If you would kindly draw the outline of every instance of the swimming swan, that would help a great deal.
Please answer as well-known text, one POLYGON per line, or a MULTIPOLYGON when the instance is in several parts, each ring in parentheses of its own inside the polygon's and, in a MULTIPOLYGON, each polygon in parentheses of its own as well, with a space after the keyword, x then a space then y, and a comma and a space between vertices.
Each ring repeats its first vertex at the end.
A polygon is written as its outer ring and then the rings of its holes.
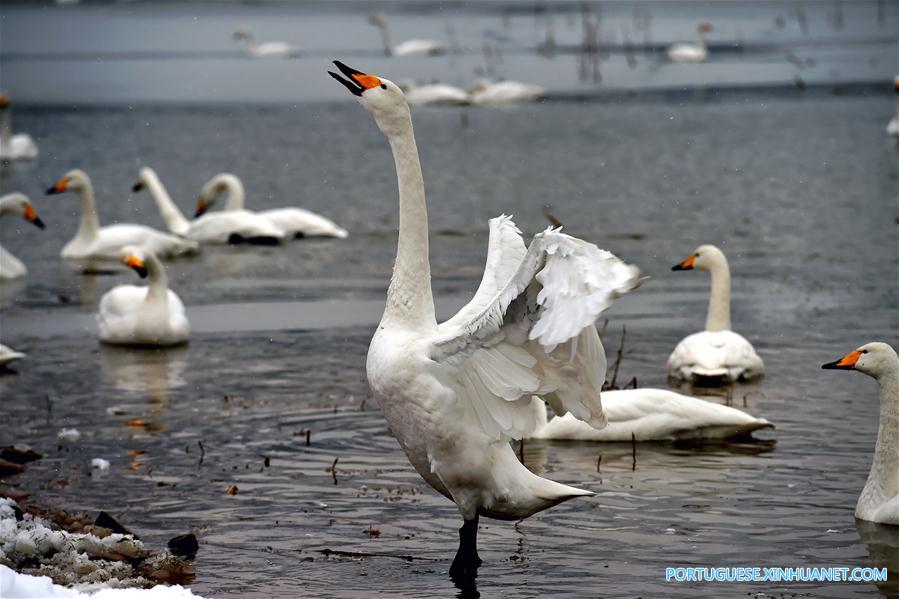
MULTIPOLYGON (((238 208, 231 210, 203 214, 192 221, 188 220, 173 201, 155 171, 148 167, 141 167, 132 190, 137 192, 145 188, 149 190, 169 231, 175 234, 203 243, 250 243, 268 245, 278 244, 286 235, 284 231, 267 220, 254 213, 238 208)), ((204 190, 214 185, 215 177, 204 186, 204 190)), ((207 209, 204 200, 202 213, 207 209)))
POLYGON ((688 336, 679 343, 668 359, 667 368, 669 376, 693 382, 730 382, 749 379, 764 374, 764 364, 748 340, 730 329, 730 273, 726 257, 721 250, 712 245, 703 245, 698 248, 685 260, 671 269, 676 271, 697 269, 709 271, 711 276, 711 288, 707 320, 705 330, 688 336))
POLYGON ((372 340, 367 357, 367 379, 392 431, 415 469, 433 488, 455 502, 464 520, 458 550, 449 573, 454 577, 471 577, 480 563, 476 543, 479 516, 512 520, 521 519, 569 499, 594 493, 540 478, 519 463, 508 441, 528 435, 536 426, 530 399, 533 395, 545 397, 559 414, 568 412, 600 429, 607 422, 599 399, 606 368, 604 352, 594 322, 614 299, 639 284, 639 270, 596 246, 551 229, 535 236, 528 249, 509 216, 491 219, 487 261, 482 281, 473 299, 450 320, 437 324, 430 277, 427 212, 423 178, 408 105, 400 88, 393 83, 334 62, 344 76, 329 73, 353 93, 388 138, 394 158, 399 190, 399 230, 397 254, 384 314, 372 340))
POLYGON ((640 442, 653 441, 718 440, 747 436, 754 430, 775 427, 768 420, 756 418, 737 409, 662 389, 640 388, 641 389, 606 391, 602 392, 602 408, 608 419, 608 425, 599 431, 567 414, 547 421, 545 403, 535 398, 531 403, 538 421, 538 427, 529 437, 537 439, 594 441, 603 442, 630 442, 633 434, 635 440, 640 442))
POLYGON ((100 228, 93 187, 87 174, 80 170, 76 169, 68 172, 52 187, 47 191, 48 195, 72 191, 77 192, 81 195, 82 206, 80 226, 74 238, 62 248, 61 257, 68 259, 96 259, 109 260, 118 259, 123 247, 130 245, 138 246, 159 256, 168 257, 196 252, 199 246, 195 241, 187 240, 143 225, 131 224, 116 224, 100 228))
POLYGON ((437 55, 445 53, 446 49, 444 45, 437 41, 432 39, 411 39, 400 43, 395 46, 392 45, 389 27, 385 17, 379 14, 369 15, 369 23, 379 28, 381 34, 384 51, 386 56, 396 56, 398 57, 422 55, 437 55))
POLYGON ((149 278, 149 286, 119 285, 107 292, 101 299, 97 316, 100 340, 107 344, 156 347, 177 345, 188 342, 190 329, 183 305, 179 297, 167 287, 167 278, 163 265, 153 253, 134 246, 128 246, 121 251, 121 261, 137 272, 141 278, 149 278))
POLYGON ((407 103, 411 106, 436 105, 465 105, 470 104, 471 100, 469 95, 466 91, 451 85, 440 83, 435 83, 419 85, 410 80, 401 82, 399 86, 405 93, 407 103))
POLYGON ((35 159, 38 155, 38 148, 31 136, 25 133, 14 134, 12 130, 12 107, 6 94, 0 92, 0 161, 8 161, 20 159, 35 159))
POLYGON ((895 136, 899 136, 899 74, 894 79, 894 90, 896 93, 897 104, 896 102, 896 114, 888 123, 886 130, 889 135, 895 136))
POLYGON ((240 29, 234 32, 233 37, 234 41, 246 41, 247 44, 246 49, 247 55, 253 58, 297 58, 301 53, 300 49, 285 42, 276 41, 261 43, 257 43, 255 36, 252 32, 247 29, 240 29))
MULTIPOLYGON (((264 210, 249 213, 268 222, 282 231, 287 235, 298 238, 307 237, 327 237, 346 238, 348 233, 329 219, 305 209, 293 207, 264 210)), ((248 212, 244 209, 245 193, 241 179, 230 173, 220 173, 211 179, 202 189, 197 204, 196 215, 202 215, 216 202, 223 193, 228 192, 223 214, 236 211, 248 212)))
MULTIPOLYGON (((15 192, 0 197, 0 216, 7 214, 15 214, 21 216, 39 228, 43 230, 44 224, 37 215, 28 197, 21 193, 15 192)), ((11 279, 27 275, 27 267, 11 253, 0 246, 0 279, 11 279)))
POLYGON ((541 86, 513 81, 502 81, 492 82, 485 80, 478 80, 469 91, 472 104, 483 105, 491 105, 530 102, 539 101, 545 97, 546 90, 541 86))
POLYGON ((702 21, 697 27, 697 40, 696 44, 684 43, 675 44, 668 48, 667 53, 668 59, 674 62, 703 62, 707 60, 708 54, 705 38, 705 34, 713 30, 712 25, 706 21, 702 21))
POLYGON ((860 347, 836 361, 823 365, 822 369, 833 369, 856 370, 876 379, 880 387, 880 408, 879 427, 872 465, 865 485, 857 503, 855 513, 856 518, 889 525, 899 525, 899 357, 890 345, 880 342, 873 342, 860 347))

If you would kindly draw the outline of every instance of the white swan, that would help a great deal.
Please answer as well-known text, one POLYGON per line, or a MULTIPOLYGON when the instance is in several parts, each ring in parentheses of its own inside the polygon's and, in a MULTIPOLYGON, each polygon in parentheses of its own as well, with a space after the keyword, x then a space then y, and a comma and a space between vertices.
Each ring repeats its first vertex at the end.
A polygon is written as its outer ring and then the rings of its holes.
POLYGON ((437 325, 430 278, 428 228, 424 185, 409 108, 399 87, 389 81, 335 63, 345 77, 329 73, 356 96, 389 140, 397 171, 400 211, 398 248, 385 311, 370 346, 367 359, 367 378, 393 433, 418 473, 435 489, 455 502, 463 518, 459 548, 449 574, 469 577, 480 563, 475 546, 479 515, 502 519, 520 519, 574 497, 594 494, 535 476, 517 460, 508 440, 529 434, 537 425, 530 404, 532 395, 544 396, 559 414, 568 412, 598 428, 606 425, 599 394, 606 370, 605 356, 594 322, 614 298, 639 284, 639 270, 593 245, 551 229, 535 236, 528 249, 508 216, 491 219, 487 261, 482 281, 473 299, 450 320, 437 325))
POLYGON ((823 369, 835 369, 856 370, 876 379, 880 387, 880 408, 879 427, 872 465, 865 485, 857 503, 855 513, 856 518, 884 524, 899 525, 899 357, 890 345, 880 342, 873 342, 860 347, 836 361, 822 365, 823 369))
POLYGON ((6 345, 0 344, 0 368, 4 368, 9 364, 15 361, 25 358, 27 354, 16 351, 6 345))
POLYGON ((708 54, 705 38, 705 34, 713 29, 710 23, 703 21, 697 25, 697 40, 696 44, 684 43, 675 44, 668 48, 667 53, 668 59, 674 62, 703 62, 707 60, 708 54))
POLYGON ((899 74, 894 79, 894 91, 897 93, 896 98, 897 102, 895 115, 888 123, 886 130, 889 135, 895 136, 899 136, 899 74))
POLYGON ((396 45, 392 45, 391 37, 388 25, 385 16, 378 14, 374 14, 369 16, 369 23, 379 28, 381 33, 383 46, 385 55, 390 56, 402 57, 406 56, 439 55, 446 52, 445 46, 441 43, 432 39, 423 39, 419 38, 407 40, 396 45))
POLYGON ((529 436, 536 439, 596 441, 601 442, 630 442, 633 434, 635 440, 640 442, 653 441, 718 440, 745 436, 755 430, 775 426, 766 420, 754 417, 737 409, 662 389, 640 388, 642 389, 607 391, 602 392, 602 408, 608 419, 608 424, 604 429, 598 430, 574 418, 569 414, 547 421, 545 402, 536 399, 531 403, 538 421, 537 429, 529 436))
POLYGON ((163 265, 153 253, 134 246, 123 248, 121 255, 122 262, 137 272, 141 278, 149 277, 148 287, 125 285, 115 287, 101 297, 97 318, 100 340, 107 344, 159 347, 177 345, 188 341, 190 329, 183 305, 179 297, 167 287, 167 277, 163 265))
POLYGON ((487 105, 532 102, 539 101, 545 97, 546 90, 541 86, 513 81, 503 81, 491 82, 487 80, 478 80, 469 91, 472 104, 487 105))
POLYGON ((301 55, 301 49, 284 42, 277 41, 261 43, 257 43, 254 34, 247 29, 240 29, 234 32, 233 37, 234 41, 246 41, 247 45, 246 49, 248 56, 255 58, 295 58, 301 55))
MULTIPOLYGON (((0 217, 4 214, 15 214, 21 216, 43 230, 44 225, 36 213, 28 197, 21 193, 15 192, 0 197, 0 217)), ((11 253, 0 246, 0 279, 11 279, 27 275, 27 267, 11 253)))
POLYGON ((405 93, 407 103, 411 106, 434 105, 465 105, 470 104, 470 96, 466 91, 451 85, 440 83, 418 85, 412 80, 400 82, 399 86, 405 93))
POLYGON ((668 374, 675 378, 695 382, 703 381, 708 382, 731 382, 750 379, 764 373, 764 364, 748 340, 730 329, 730 273, 726 257, 721 250, 712 245, 702 245, 681 263, 674 266, 672 270, 688 270, 697 269, 710 271, 711 287, 708 312, 705 330, 688 336, 680 342, 670 356, 667 365, 668 374))
POLYGON ((168 257, 196 252, 198 244, 194 241, 184 239, 174 235, 164 233, 143 225, 129 224, 118 224, 100 227, 92 183, 85 172, 75 169, 68 172, 52 187, 47 191, 48 195, 72 191, 78 192, 81 196, 82 208, 80 225, 75 237, 64 246, 61 252, 62 257, 68 259, 100 259, 104 260, 117 259, 123 247, 130 245, 135 245, 161 256, 168 257))
POLYGON ((12 108, 7 95, 0 92, 0 160, 7 161, 22 159, 35 159, 38 155, 38 148, 31 136, 25 133, 14 134, 12 130, 12 108))
MULTIPOLYGON (((138 177, 132 189, 136 192, 146 187, 150 192, 156 203, 162 218, 171 232, 195 241, 205 243, 247 243, 267 245, 277 244, 286 236, 284 231, 261 216, 237 207, 231 210, 204 214, 207 206, 201 193, 202 215, 191 221, 187 220, 184 215, 173 201, 155 171, 148 167, 142 167, 139 171, 138 177)), ((215 179, 211 179, 206 185, 212 185, 215 179)))
MULTIPOLYGON (((297 238, 308 237, 327 237, 346 238, 348 233, 329 219, 305 209, 293 207, 288 207, 260 211, 249 213, 267 221, 286 234, 297 238)), ((248 212, 244 210, 245 192, 241 179, 230 173, 219 173, 203 186, 198 200, 196 214, 201 216, 214 204, 223 193, 227 192, 224 214, 235 211, 248 212)))

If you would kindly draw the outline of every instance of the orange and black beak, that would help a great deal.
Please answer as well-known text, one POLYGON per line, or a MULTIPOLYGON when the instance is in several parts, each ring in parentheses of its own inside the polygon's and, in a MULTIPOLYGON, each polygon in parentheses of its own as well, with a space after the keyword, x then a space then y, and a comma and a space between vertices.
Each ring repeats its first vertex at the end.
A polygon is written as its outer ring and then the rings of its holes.
POLYGON ((141 278, 145 278, 148 276, 148 272, 144 264, 141 260, 134 256, 128 256, 125 262, 127 266, 133 269, 141 278))
POLYGON ((195 213, 193 218, 197 218, 201 216, 206 212, 208 208, 208 204, 206 203, 204 199, 200 198, 197 202, 195 213))
POLYGON ((855 365, 863 353, 858 350, 854 350, 840 359, 833 362, 822 365, 822 369, 832 369, 853 370, 855 365))
POLYGON ((55 185, 51 187, 47 190, 46 195, 50 195, 57 194, 61 193, 67 190, 67 183, 66 179, 60 179, 55 185))
POLYGON ((693 270, 696 258, 696 254, 693 254, 686 259, 680 263, 672 267, 672 271, 678 271, 693 270))
POLYGON ((45 225, 37 215, 35 210, 32 205, 29 203, 25 205, 24 212, 24 218, 39 228, 44 230, 45 225))
POLYGON ((331 76, 342 84, 352 93, 357 96, 361 96, 366 90, 383 85, 380 79, 375 76, 365 74, 349 67, 339 61, 334 61, 335 65, 346 78, 346 79, 331 71, 328 72, 331 76))

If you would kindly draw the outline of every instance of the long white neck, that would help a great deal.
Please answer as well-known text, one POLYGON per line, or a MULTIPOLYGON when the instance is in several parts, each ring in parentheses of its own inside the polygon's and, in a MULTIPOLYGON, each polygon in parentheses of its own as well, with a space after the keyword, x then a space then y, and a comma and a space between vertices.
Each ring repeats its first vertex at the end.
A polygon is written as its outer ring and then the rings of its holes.
POLYGON ((700 29, 697 33, 697 47, 705 51, 706 47, 705 32, 700 29))
POLYGON ((186 235, 190 228, 190 223, 171 198, 165 187, 154 171, 147 170, 142 172, 142 179, 155 201, 161 216, 165 222, 169 230, 176 235, 186 235))
POLYGON ((245 205, 245 192, 244 187, 240 179, 232 175, 221 176, 221 183, 225 189, 227 194, 224 210, 228 211, 235 210, 243 210, 245 205))
POLYGON ((865 486, 876 485, 888 497, 895 497, 899 492, 899 361, 894 361, 892 369, 879 375, 877 379, 880 385, 880 415, 879 428, 872 466, 865 486))
POLYGON ((99 228, 99 222, 92 183, 88 180, 84 180, 80 185, 79 189, 82 205, 81 218, 79 228, 76 234, 76 238, 86 241, 90 241, 96 238, 99 228))
POLYGON ((10 143, 12 135, 11 115, 12 109, 8 106, 5 108, 0 109, 0 139, 5 143, 10 143))
POLYGON ((706 331, 713 331, 730 330, 731 326, 730 315, 730 306, 731 286, 729 266, 723 255, 719 259, 712 263, 709 269, 711 278, 711 285, 706 326, 706 331))
POLYGON ((168 298, 167 275, 162 264, 154 254, 148 254, 144 262, 148 276, 148 292, 145 301, 148 305, 163 306, 167 304, 168 298))
POLYGON ((406 326, 413 325, 428 327, 437 326, 431 284, 427 211, 424 183, 410 115, 407 108, 404 117, 392 122, 388 136, 395 162, 399 193, 399 230, 397 254, 382 322, 395 321, 406 326))
POLYGON ((377 25, 380 30, 382 38, 382 42, 384 50, 386 56, 392 56, 393 50, 392 42, 388 24, 384 21, 377 25))

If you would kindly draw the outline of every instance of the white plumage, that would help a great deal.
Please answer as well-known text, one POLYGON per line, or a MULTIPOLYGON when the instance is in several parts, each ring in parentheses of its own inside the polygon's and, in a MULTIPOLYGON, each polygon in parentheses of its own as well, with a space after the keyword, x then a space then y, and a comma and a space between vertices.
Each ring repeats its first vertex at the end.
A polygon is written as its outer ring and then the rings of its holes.
POLYGON ((479 105, 493 105, 541 101, 547 91, 541 86, 513 81, 504 81, 492 82, 484 80, 480 80, 473 85, 470 91, 471 103, 479 105))
POLYGON ((346 79, 331 74, 358 97, 390 141, 398 177, 400 212, 398 249, 384 314, 370 346, 367 361, 368 382, 393 432, 417 471, 431 486, 454 501, 465 521, 460 536, 460 547, 450 573, 471 573, 480 562, 476 550, 477 516, 519 520, 570 498, 593 493, 550 481, 533 474, 518 461, 508 441, 530 433, 536 425, 530 399, 535 395, 545 397, 559 413, 569 412, 599 428, 606 423, 599 395, 605 372, 605 356, 593 322, 616 297, 639 284, 638 270, 591 244, 550 229, 535 236, 527 249, 509 216, 492 219, 486 265, 482 281, 472 300, 447 322, 437 325, 431 289, 427 216, 423 179, 409 109, 401 89, 390 81, 361 73, 337 62, 346 79))
MULTIPOLYGON (((21 193, 15 192, 0 197, 0 216, 7 214, 18 215, 39 227, 44 229, 44 225, 38 217, 28 197, 21 193)), ((0 279, 12 279, 22 277, 27 274, 27 267, 14 255, 0 246, 0 279)))
POLYGON ((704 21, 697 26, 697 40, 695 44, 685 43, 681 43, 675 44, 668 48, 667 53, 668 59, 674 62, 691 62, 689 63, 703 62, 707 60, 708 54, 704 34, 712 30, 712 25, 704 21))
POLYGON ((438 105, 466 105, 470 103, 470 96, 466 91, 451 85, 440 83, 434 83, 421 85, 417 85, 414 81, 404 81, 401 85, 406 97, 407 103, 411 106, 438 105))
POLYGON ((899 74, 894 79, 894 91, 897 93, 896 112, 894 116, 888 123, 886 130, 887 134, 893 136, 899 136, 899 74))
POLYGON ((26 354, 14 350, 6 345, 0 344, 0 368, 3 368, 15 361, 25 358, 26 354))
POLYGON ((668 359, 667 368, 670 377, 693 382, 721 382, 726 383, 753 378, 764 374, 764 364, 750 343, 745 338, 731 330, 730 311, 730 272, 726 257, 720 249, 712 245, 703 245, 698 248, 684 261, 674 266, 672 270, 688 270, 697 269, 709 271, 711 276, 711 286, 708 312, 705 330, 688 336, 678 344, 668 359))
POLYGON ((234 41, 245 41, 247 55, 253 58, 295 58, 301 56, 301 49, 285 42, 277 41, 257 43, 255 36, 252 32, 246 29, 241 29, 234 32, 233 37, 234 41))
POLYGON ((92 184, 87 174, 80 170, 75 169, 66 173, 55 186, 48 190, 47 194, 54 194, 66 191, 78 191, 82 201, 82 210, 80 226, 74 238, 63 247, 61 254, 64 259, 96 259, 111 260, 118 259, 124 247, 135 246, 161 257, 169 257, 197 252, 198 246, 197 242, 162 232, 147 226, 132 224, 118 224, 100 227, 92 184))
POLYGON ((149 286, 120 285, 110 290, 101 298, 97 318, 100 340, 108 344, 161 347, 181 344, 188 341, 190 330, 183 304, 177 294, 167 287, 167 279, 164 267, 154 254, 135 247, 126 247, 122 253, 121 260, 143 277, 149 277, 149 286))
POLYGON ((445 46, 441 43, 433 39, 419 38, 409 39, 394 46, 391 41, 390 30, 386 19, 383 15, 377 14, 369 16, 369 23, 379 28, 382 36, 382 42, 385 54, 389 56, 404 57, 409 56, 438 55, 446 52, 445 46))
POLYGON ((745 436, 755 430, 774 427, 768 420, 754 417, 737 409, 662 389, 643 388, 639 389, 608 391, 602 392, 602 408, 608 420, 608 426, 598 430, 576 419, 570 414, 555 417, 547 422, 546 407, 542 401, 532 399, 532 404, 538 423, 537 428, 529 438, 556 440, 573 440, 607 442, 630 442, 633 438, 639 442, 654 441, 716 440, 745 436))
POLYGON ((9 161, 23 159, 35 159, 38 155, 38 148, 31 136, 26 133, 13 133, 12 126, 12 108, 7 96, 0 92, 0 161, 9 161))

